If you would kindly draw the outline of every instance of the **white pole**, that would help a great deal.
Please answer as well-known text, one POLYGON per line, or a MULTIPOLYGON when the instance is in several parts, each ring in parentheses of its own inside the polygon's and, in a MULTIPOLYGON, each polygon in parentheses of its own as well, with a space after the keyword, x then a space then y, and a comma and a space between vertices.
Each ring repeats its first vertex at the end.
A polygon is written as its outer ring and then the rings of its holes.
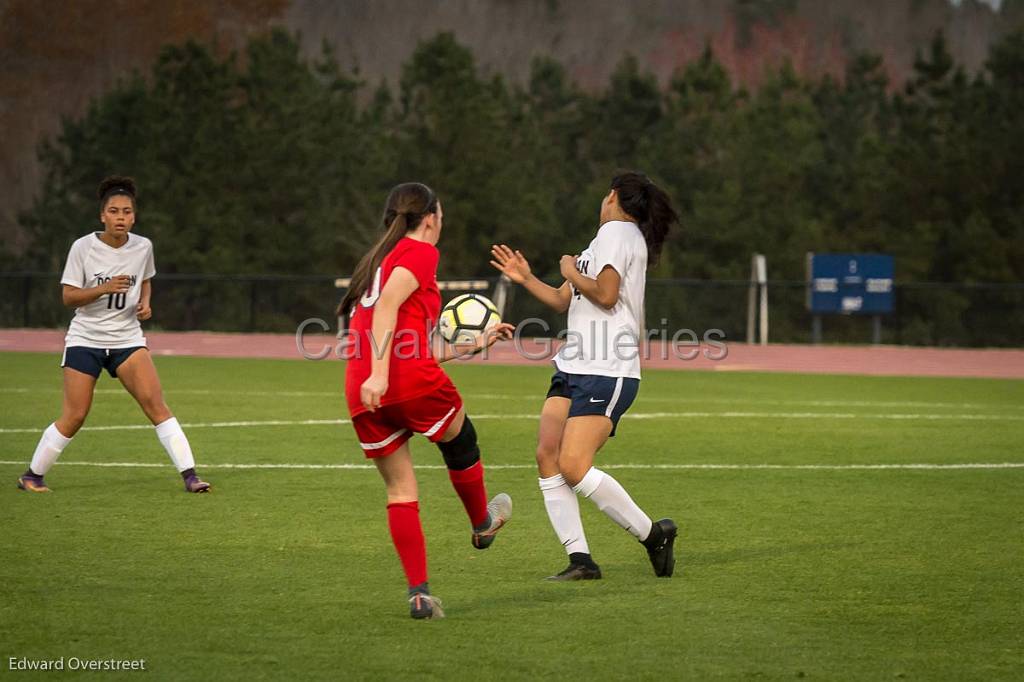
POLYGON ((768 290, 766 270, 766 256, 759 254, 755 256, 757 264, 757 271, 760 293, 760 345, 766 346, 768 342, 769 325, 768 310, 768 290))
POLYGON ((766 269, 766 257, 762 254, 752 254, 750 282, 748 294, 747 343, 753 345, 759 337, 761 345, 767 345, 768 329, 767 286, 766 269))

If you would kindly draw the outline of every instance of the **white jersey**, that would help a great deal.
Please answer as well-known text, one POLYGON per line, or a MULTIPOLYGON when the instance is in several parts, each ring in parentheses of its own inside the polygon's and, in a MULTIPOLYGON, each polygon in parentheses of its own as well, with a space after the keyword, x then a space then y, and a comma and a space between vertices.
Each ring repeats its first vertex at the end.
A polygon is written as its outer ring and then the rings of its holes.
POLYGON ((611 221, 601 226, 596 237, 577 259, 577 269, 585 276, 594 280, 607 265, 613 267, 621 277, 617 303, 609 310, 592 302, 573 288, 568 314, 568 326, 565 343, 560 349, 554 361, 557 368, 565 373, 614 377, 640 378, 640 336, 643 323, 646 274, 648 256, 646 242, 637 225, 631 222, 611 221))
POLYGON ((145 346, 146 342, 135 309, 141 298, 142 283, 156 275, 152 243, 149 239, 129 232, 127 242, 119 248, 112 247, 103 242, 96 231, 80 238, 72 244, 60 283, 84 289, 101 285, 117 275, 129 275, 131 286, 127 292, 116 294, 105 294, 93 302, 77 308, 66 335, 65 347, 82 346, 94 348, 109 349, 145 346))

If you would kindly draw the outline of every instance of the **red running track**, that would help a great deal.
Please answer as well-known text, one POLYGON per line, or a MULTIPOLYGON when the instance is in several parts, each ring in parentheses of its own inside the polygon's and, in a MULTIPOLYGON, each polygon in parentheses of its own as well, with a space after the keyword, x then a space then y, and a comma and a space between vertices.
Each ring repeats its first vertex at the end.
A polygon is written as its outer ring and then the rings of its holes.
MULTIPOLYGON (((648 368, 717 371, 748 371, 906 376, 979 377, 989 378, 1024 379, 1024 349, 949 349, 884 346, 833 346, 783 345, 755 346, 739 343, 728 343, 726 357, 718 360, 708 359, 721 354, 721 349, 710 346, 680 348, 680 353, 696 354, 692 360, 679 358, 666 346, 655 344, 645 364, 648 368)), ((240 334, 197 332, 151 332, 146 335, 154 355, 250 358, 303 359, 293 334, 240 334)), ((524 340, 518 349, 511 343, 503 343, 490 349, 488 356, 459 361, 500 365, 548 365, 550 355, 544 341, 524 340)), ((64 330, 0 329, 0 351, 62 352, 64 330)), ((330 349, 334 343, 333 335, 309 335, 305 338, 305 348, 311 353, 330 349)))

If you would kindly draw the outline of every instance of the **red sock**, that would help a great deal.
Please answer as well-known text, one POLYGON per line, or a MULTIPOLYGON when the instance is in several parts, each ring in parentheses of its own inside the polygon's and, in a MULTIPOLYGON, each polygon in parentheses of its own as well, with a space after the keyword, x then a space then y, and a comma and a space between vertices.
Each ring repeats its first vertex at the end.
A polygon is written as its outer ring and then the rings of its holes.
POLYGON ((482 461, 478 461, 467 469, 459 470, 453 470, 449 469, 448 473, 453 486, 462 501, 468 515, 474 528, 481 526, 487 519, 487 501, 482 461))
POLYGON ((425 541, 420 521, 418 501, 393 503, 387 505, 389 529, 409 586, 414 587, 427 581, 427 567, 425 541))

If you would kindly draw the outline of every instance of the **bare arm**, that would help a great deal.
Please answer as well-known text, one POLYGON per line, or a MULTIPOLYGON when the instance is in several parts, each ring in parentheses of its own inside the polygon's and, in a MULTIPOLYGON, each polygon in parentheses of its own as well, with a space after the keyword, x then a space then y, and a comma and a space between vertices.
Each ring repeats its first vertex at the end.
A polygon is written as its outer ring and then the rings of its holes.
POLYGON ((491 264, 500 271, 512 281, 525 287, 530 294, 546 305, 558 312, 564 312, 568 309, 571 298, 571 292, 568 282, 564 282, 560 287, 556 288, 545 283, 533 275, 528 263, 520 251, 514 251, 505 245, 494 245, 491 252, 492 257, 491 264))
POLYGON ((94 287, 81 288, 63 284, 62 299, 63 305, 70 308, 77 308, 90 304, 106 294, 114 294, 126 292, 130 289, 130 278, 126 275, 117 275, 104 284, 94 287))
POLYGON ((495 344, 500 340, 509 340, 513 338, 515 327, 508 323, 500 323, 478 339, 478 343, 463 345, 454 345, 447 342, 438 334, 433 338, 432 353, 439 364, 458 358, 474 355, 495 344))
POLYGON ((523 283, 528 292, 543 303, 557 312, 562 313, 566 312, 570 304, 572 294, 568 280, 557 288, 548 285, 531 274, 528 280, 523 283))
POLYGON ((601 271, 596 279, 591 279, 585 276, 578 271, 575 264, 576 260, 575 256, 566 255, 560 260, 561 271, 571 285, 585 297, 597 305, 609 310, 615 306, 618 301, 621 278, 618 272, 610 265, 606 265, 601 271))
POLYGON ((151 279, 145 279, 142 284, 140 300, 136 308, 136 313, 137 317, 140 321, 149 320, 152 316, 152 312, 150 304, 152 290, 151 283, 151 279))
POLYGON ((372 344, 371 374, 361 386, 361 402, 368 410, 373 411, 380 406, 382 397, 387 392, 392 347, 399 308, 420 285, 411 271, 400 266, 393 270, 382 290, 373 310, 371 330, 372 344))

